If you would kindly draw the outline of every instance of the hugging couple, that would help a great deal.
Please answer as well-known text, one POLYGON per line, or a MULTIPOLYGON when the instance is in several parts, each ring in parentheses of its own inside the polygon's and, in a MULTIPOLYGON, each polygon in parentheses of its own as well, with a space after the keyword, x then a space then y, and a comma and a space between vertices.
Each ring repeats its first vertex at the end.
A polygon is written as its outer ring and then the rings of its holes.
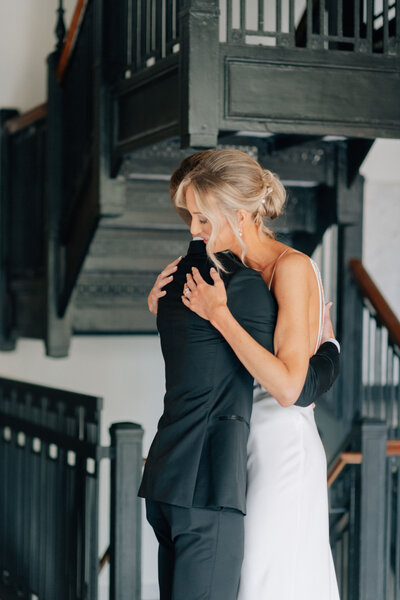
POLYGON ((329 542, 326 458, 314 419, 313 402, 332 385, 339 371, 339 343, 335 340, 317 266, 309 257, 276 240, 266 224, 282 213, 286 192, 278 177, 239 150, 213 150, 196 153, 185 159, 171 177, 170 192, 175 208, 189 226, 193 238, 186 256, 168 265, 158 277, 148 297, 149 309, 156 315, 165 365, 166 387, 163 412, 146 463, 139 494, 146 499, 146 515, 159 541, 158 557, 160 600, 339 600, 339 596, 329 542))

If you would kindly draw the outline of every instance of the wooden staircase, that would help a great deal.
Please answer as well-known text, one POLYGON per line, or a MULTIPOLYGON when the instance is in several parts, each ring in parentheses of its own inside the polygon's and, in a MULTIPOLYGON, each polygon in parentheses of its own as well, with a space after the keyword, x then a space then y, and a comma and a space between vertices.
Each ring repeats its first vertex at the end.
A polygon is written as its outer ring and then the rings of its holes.
POLYGON ((166 263, 185 252, 190 235, 172 209, 168 194, 168 178, 181 159, 200 147, 236 147, 253 154, 264 166, 278 173, 290 191, 286 214, 277 224, 277 231, 298 248, 310 254, 321 241, 325 231, 334 224, 343 228, 335 273, 341 270, 347 255, 361 255, 361 231, 357 226, 362 212, 362 186, 357 170, 376 136, 396 137, 400 134, 399 81, 400 0, 386 4, 382 15, 374 14, 373 3, 304 0, 303 4, 277 1, 267 6, 241 3, 242 11, 230 0, 220 7, 216 0, 174 0, 154 3, 154 11, 146 11, 146 0, 79 0, 67 37, 59 11, 57 49, 48 59, 48 102, 23 116, 12 110, 1 110, 0 165, 1 172, 0 223, 2 238, 0 249, 0 348, 13 349, 19 336, 43 339, 49 356, 66 356, 72 332, 154 332, 155 323, 146 306, 146 297, 155 277, 166 263), (347 240, 347 226, 354 226, 358 234, 347 240))

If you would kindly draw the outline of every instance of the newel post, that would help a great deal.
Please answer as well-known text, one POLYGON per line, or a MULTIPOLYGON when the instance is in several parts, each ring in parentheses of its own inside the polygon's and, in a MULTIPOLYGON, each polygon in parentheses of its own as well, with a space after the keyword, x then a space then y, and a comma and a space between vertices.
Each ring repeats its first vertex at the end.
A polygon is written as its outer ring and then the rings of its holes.
POLYGON ((361 427, 361 447, 362 451, 361 480, 360 545, 360 568, 359 575, 360 587, 359 600, 375 600, 385 597, 385 539, 386 505, 387 484, 386 479, 386 453, 387 431, 385 422, 371 420, 363 420, 361 427))
POLYGON ((143 429, 139 424, 128 423, 115 423, 110 427, 111 445, 110 528, 110 600, 141 600, 141 500, 137 495, 142 473, 142 449, 143 429))
POLYGON ((219 118, 219 9, 217 0, 184 0, 182 10, 180 14, 181 41, 180 56, 180 109, 181 137, 182 147, 215 147, 217 143, 219 118))

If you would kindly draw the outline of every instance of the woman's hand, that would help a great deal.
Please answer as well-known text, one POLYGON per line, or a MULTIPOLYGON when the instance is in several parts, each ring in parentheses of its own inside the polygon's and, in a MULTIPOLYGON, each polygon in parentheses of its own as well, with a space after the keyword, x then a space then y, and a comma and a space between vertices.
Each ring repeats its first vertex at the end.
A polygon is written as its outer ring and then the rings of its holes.
POLYGON ((179 257, 172 262, 159 274, 153 287, 149 294, 147 299, 149 311, 155 315, 157 315, 158 307, 158 302, 159 298, 163 297, 167 292, 161 289, 166 285, 172 281, 173 277, 172 273, 176 271, 178 267, 177 266, 180 261, 182 257, 179 257))
POLYGON ((325 304, 324 319, 323 328, 322 333, 321 344, 325 342, 328 338, 335 338, 335 336, 332 325, 330 317, 330 308, 332 307, 333 303, 334 302, 329 302, 325 304))
POLYGON ((184 287, 182 298, 182 302, 191 310, 204 319, 211 321, 213 316, 218 309, 227 305, 227 296, 225 286, 219 274, 215 268, 211 268, 210 273, 214 283, 213 285, 207 284, 202 277, 198 269, 193 266, 191 274, 186 274, 187 281, 184 287))

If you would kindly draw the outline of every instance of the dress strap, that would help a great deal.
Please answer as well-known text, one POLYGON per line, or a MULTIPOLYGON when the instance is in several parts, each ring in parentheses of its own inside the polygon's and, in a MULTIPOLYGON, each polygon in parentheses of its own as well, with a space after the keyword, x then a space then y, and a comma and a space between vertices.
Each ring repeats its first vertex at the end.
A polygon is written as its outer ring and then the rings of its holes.
POLYGON ((268 286, 268 287, 270 291, 272 282, 275 272, 277 263, 282 256, 289 250, 291 250, 294 252, 300 253, 300 254, 302 253, 292 248, 288 247, 278 256, 275 262, 271 276, 268 286))
POLYGON ((311 263, 317 279, 319 294, 319 326, 317 340, 314 352, 315 355, 320 345, 322 337, 323 324, 325 312, 325 303, 324 294, 321 275, 318 267, 314 260, 310 258, 311 263))

